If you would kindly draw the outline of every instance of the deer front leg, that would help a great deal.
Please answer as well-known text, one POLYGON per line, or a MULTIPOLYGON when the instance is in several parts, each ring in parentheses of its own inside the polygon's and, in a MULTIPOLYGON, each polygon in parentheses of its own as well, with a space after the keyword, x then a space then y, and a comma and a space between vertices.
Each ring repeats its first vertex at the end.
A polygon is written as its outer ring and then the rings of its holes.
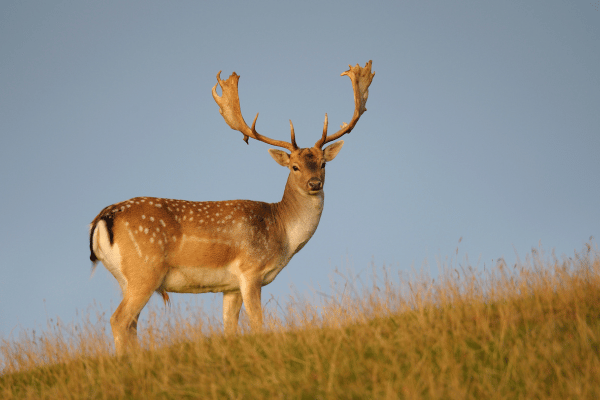
POLYGON ((241 292, 237 291, 235 292, 229 292, 223 293, 223 315, 224 331, 226 335, 233 335, 237 333, 239 317, 240 310, 242 305, 242 297, 241 292))
POLYGON ((263 319, 261 303, 261 294, 262 280, 260 277, 252 276, 242 276, 240 288, 241 290, 241 294, 246 311, 249 315, 252 331, 255 333, 262 331, 262 319, 263 319))

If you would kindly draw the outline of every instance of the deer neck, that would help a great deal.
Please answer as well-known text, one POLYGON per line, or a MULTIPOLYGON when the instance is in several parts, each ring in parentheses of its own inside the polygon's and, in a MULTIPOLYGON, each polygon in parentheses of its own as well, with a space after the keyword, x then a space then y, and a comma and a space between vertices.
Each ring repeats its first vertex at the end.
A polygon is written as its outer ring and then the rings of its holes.
POLYGON ((295 187, 291 182, 291 177, 288 177, 283 197, 279 203, 275 203, 280 224, 286 234, 290 258, 301 249, 309 240, 316 230, 319 223, 323 208, 324 202, 324 194, 322 189, 317 195, 310 195, 295 187))

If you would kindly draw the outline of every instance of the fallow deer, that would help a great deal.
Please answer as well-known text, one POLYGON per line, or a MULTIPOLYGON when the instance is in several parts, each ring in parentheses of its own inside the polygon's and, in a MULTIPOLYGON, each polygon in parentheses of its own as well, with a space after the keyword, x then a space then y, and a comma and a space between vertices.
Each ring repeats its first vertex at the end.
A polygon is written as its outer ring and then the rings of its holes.
POLYGON ((244 302, 253 330, 262 330, 261 287, 270 283, 314 234, 320 219, 324 202, 325 164, 336 157, 344 142, 340 140, 323 149, 324 145, 350 132, 366 109, 369 86, 374 76, 370 60, 364 67, 356 66, 341 74, 349 76, 353 86, 355 109, 350 123, 344 123, 336 133, 327 136, 328 119, 326 114, 322 135, 312 148, 297 148, 292 122, 290 142, 274 140, 260 134, 255 129, 258 113, 250 129, 241 115, 238 91, 239 76, 234 72, 226 81, 221 80, 219 71, 212 93, 224 119, 231 128, 242 133, 246 142, 251 138, 289 151, 269 149, 269 153, 276 162, 290 170, 282 200, 276 203, 242 200, 198 202, 147 197, 139 197, 111 205, 103 209, 91 223, 89 237, 93 268, 99 260, 117 280, 124 298, 110 319, 117 354, 121 354, 131 346, 137 345, 137 322, 141 311, 155 291, 167 302, 169 298, 167 292, 188 293, 223 292, 223 327, 227 334, 236 333, 240 309, 244 302), (218 84, 222 91, 222 97, 216 93, 218 84))

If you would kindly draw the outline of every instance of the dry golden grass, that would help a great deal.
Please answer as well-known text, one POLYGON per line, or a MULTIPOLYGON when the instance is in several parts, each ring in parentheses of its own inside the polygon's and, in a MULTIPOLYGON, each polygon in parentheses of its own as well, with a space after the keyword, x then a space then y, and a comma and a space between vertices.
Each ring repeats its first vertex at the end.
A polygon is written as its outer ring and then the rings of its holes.
POLYGON ((384 275, 361 287, 351 279, 333 290, 337 294, 321 304, 291 299, 284 313, 268 308, 266 333, 226 337, 202 323, 202 318, 184 318, 181 310, 151 313, 150 326, 142 336, 143 349, 118 359, 112 355, 112 338, 104 333, 104 316, 95 317, 100 323, 65 327, 52 322, 41 336, 23 332, 18 339, 1 342, 0 352, 3 362, 0 378, 0 398, 21 398, 106 398, 297 399, 411 399, 520 398, 591 399, 600 398, 600 259, 597 249, 591 244, 572 258, 543 257, 537 249, 523 263, 509 267, 501 261, 492 268, 481 271, 468 266, 442 265, 435 282, 421 272, 398 282, 384 275))

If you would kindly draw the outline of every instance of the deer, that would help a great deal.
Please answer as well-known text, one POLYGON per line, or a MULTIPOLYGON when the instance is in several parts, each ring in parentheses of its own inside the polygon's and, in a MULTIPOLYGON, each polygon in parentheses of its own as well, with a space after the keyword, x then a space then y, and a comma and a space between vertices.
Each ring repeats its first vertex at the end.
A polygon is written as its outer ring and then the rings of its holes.
POLYGON ((337 132, 328 135, 328 118, 326 113, 321 138, 311 148, 298 148, 293 125, 290 119, 291 142, 271 139, 258 133, 256 129, 257 113, 250 128, 241 113, 238 89, 239 76, 234 71, 227 80, 222 80, 219 71, 212 94, 222 116, 229 127, 243 134, 243 140, 248 144, 248 138, 287 150, 269 149, 270 156, 280 165, 290 170, 281 201, 276 203, 245 200, 213 201, 189 201, 150 197, 138 197, 108 206, 93 219, 89 229, 90 257, 93 272, 99 261, 115 277, 122 291, 122 300, 110 319, 116 353, 121 354, 138 347, 137 326, 140 313, 154 293, 161 295, 166 305, 170 300, 168 293, 223 293, 223 322, 225 335, 232 335, 238 332, 239 315, 243 303, 253 332, 262 332, 263 322, 260 288, 271 283, 297 252, 303 248, 316 231, 324 206, 325 165, 336 157, 345 142, 339 138, 351 132, 366 109, 369 87, 375 74, 371 72, 372 60, 362 67, 358 64, 340 75, 350 77, 353 87, 355 110, 349 123, 343 123, 337 132), (222 96, 217 95, 217 86, 221 86, 222 96))

